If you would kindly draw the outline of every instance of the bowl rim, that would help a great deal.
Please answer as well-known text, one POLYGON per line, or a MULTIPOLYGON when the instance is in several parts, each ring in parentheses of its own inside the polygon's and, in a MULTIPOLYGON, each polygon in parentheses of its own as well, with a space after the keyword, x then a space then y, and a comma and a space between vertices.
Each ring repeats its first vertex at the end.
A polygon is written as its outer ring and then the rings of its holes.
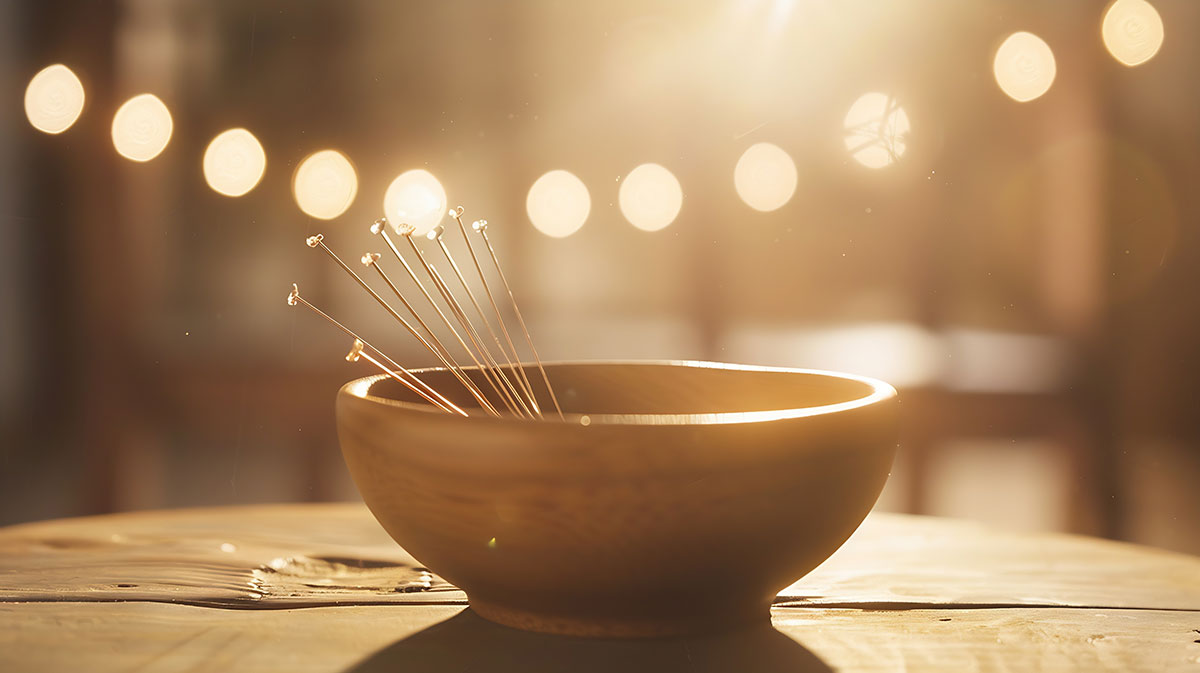
MULTIPOLYGON (((507 416, 470 415, 471 420, 502 424, 524 424, 531 423, 576 426, 648 426, 685 425, 698 426, 755 423, 829 415, 866 407, 898 396, 896 389, 882 380, 854 374, 813 369, 723 363, 696 360, 612 360, 592 360, 543 361, 541 365, 653 365, 806 374, 854 381, 869 385, 869 394, 856 399, 819 406, 755 411, 687 414, 591 414, 565 413, 562 420, 549 413, 537 420, 507 416)), ((390 377, 384 373, 351 380, 343 385, 338 394, 410 412, 451 419, 463 418, 437 409, 429 404, 403 401, 368 393, 374 383, 390 377)), ((444 366, 408 370, 415 374, 448 371, 444 366)))

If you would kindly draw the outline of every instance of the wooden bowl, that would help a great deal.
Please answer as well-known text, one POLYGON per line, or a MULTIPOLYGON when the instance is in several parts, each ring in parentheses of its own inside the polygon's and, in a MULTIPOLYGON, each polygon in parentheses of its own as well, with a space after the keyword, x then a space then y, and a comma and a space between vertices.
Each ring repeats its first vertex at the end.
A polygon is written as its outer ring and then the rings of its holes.
MULTIPOLYGON (((593 636, 659 636, 713 629, 769 616, 769 606, 776 593, 820 564, 848 538, 872 507, 887 478, 896 446, 896 390, 882 381, 826 372, 690 362, 569 362, 544 365, 568 418, 538 421, 476 415, 468 419, 438 411, 387 377, 369 377, 347 383, 337 395, 338 432, 346 463, 368 507, 391 536, 430 569, 465 590, 477 614, 501 624, 534 631, 593 636)), ((466 409, 469 398, 446 370, 421 371, 422 379, 466 409)), ((536 368, 529 369, 529 380, 540 381, 536 368)))

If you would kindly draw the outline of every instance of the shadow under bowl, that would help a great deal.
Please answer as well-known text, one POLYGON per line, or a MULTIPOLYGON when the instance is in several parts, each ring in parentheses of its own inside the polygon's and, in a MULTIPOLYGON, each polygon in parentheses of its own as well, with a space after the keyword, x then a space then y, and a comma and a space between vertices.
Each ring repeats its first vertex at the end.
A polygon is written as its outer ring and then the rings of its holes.
MULTIPOLYGON (((388 533, 420 562, 467 593, 472 607, 482 617, 512 627, 551 633, 619 637, 676 635, 767 619, 773 596, 829 557, 863 521, 887 479, 896 446, 896 390, 882 381, 826 372, 707 363, 701 362, 547 362, 544 367, 566 416, 561 421, 550 406, 543 421, 490 417, 468 404, 470 397, 446 369, 421 370, 418 376, 472 414, 470 419, 436 410, 390 378, 378 376, 351 381, 338 392, 338 433, 346 463, 368 507, 388 533)), ((536 366, 525 368, 539 400, 549 401, 536 366)))

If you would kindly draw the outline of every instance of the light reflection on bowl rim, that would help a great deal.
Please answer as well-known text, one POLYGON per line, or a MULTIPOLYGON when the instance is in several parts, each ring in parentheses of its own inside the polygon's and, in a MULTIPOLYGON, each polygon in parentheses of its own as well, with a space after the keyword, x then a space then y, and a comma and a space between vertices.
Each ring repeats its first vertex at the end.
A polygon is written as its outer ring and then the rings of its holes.
MULTIPOLYGON (((593 414, 565 413, 565 420, 556 419, 551 412, 534 423, 585 428, 600 426, 710 426, 777 421, 827 415, 863 408, 897 397, 898 393, 893 386, 879 379, 853 374, 813 369, 747 365, 691 360, 577 360, 544 362, 543 365, 649 365, 802 374, 853 381, 869 386, 871 391, 868 395, 848 401, 810 407, 742 412, 724 412, 689 414, 593 414)), ((462 417, 447 414, 427 404, 403 401, 370 394, 369 389, 377 382, 391 377, 383 373, 353 380, 343 385, 342 390, 358 399, 415 412, 427 413, 460 422, 462 417)), ((472 422, 530 424, 527 418, 470 416, 472 422)), ((447 371, 443 366, 408 370, 417 375, 447 371)))

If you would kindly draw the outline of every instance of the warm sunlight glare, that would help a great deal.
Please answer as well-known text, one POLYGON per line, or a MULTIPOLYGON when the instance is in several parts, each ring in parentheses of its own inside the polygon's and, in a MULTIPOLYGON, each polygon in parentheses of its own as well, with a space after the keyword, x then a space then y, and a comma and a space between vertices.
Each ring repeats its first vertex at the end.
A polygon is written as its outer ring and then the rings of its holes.
POLYGON ((996 82, 1006 95, 1019 102, 1026 102, 1034 100, 1047 92, 1055 79, 1056 71, 1056 63, 1053 53, 1047 43, 1037 36, 1027 32, 1018 32, 1009 36, 998 49, 995 56, 993 69, 996 82))
POLYGON ((384 201, 384 212, 390 223, 395 227, 406 224, 414 228, 413 235, 422 236, 438 225, 447 211, 447 196, 444 188, 435 176, 423 169, 413 169, 403 173, 390 184, 386 191, 384 201))
POLYGON ((1134 66, 1142 64, 1155 56, 1161 47, 1164 39, 1164 29, 1161 17, 1152 5, 1144 0, 1115 0, 1105 14, 1102 26, 1102 38, 1107 49, 1116 60, 1127 66, 1134 66))
POLYGON ((741 199, 753 209, 765 212, 775 210, 786 204, 794 194, 797 184, 797 170, 792 158, 782 149, 775 145, 766 142, 755 144, 746 150, 736 164, 734 172, 734 181, 736 190, 741 199))
POLYGON ((661 230, 673 222, 681 209, 683 195, 680 184, 671 171, 660 165, 652 163, 638 165, 622 181, 619 191, 619 206, 626 219, 636 228, 649 232, 661 230))
POLYGON ((528 192, 526 203, 527 213, 535 228, 544 234, 557 238, 567 237, 582 227, 590 211, 591 202, 588 189, 580 179, 566 170, 553 170, 546 173, 536 180, 528 192))
POLYGON ((31 80, 26 90, 24 102, 27 118, 33 127, 48 134, 58 134, 68 129, 81 115, 84 105, 85 97, 83 85, 77 76, 66 65, 56 64, 47 67, 37 73, 31 80))
POLYGON ((305 214, 318 219, 328 220, 336 218, 345 212, 355 199, 358 187, 356 171, 348 158, 337 150, 327 149, 311 154, 302 160, 296 170, 293 181, 293 194, 298 206, 305 214))
POLYGON ((208 185, 215 191, 226 196, 237 197, 246 194, 256 186, 265 172, 266 158, 262 145, 251 132, 243 128, 235 128, 223 132, 215 137, 208 146, 203 157, 203 171, 208 185))
POLYGON ((844 119, 845 145, 852 157, 861 164, 870 168, 883 168, 897 161, 905 153, 910 124, 907 114, 894 99, 884 94, 875 92, 862 95, 849 109, 844 119))
POLYGON ((115 114, 112 126, 112 138, 116 151, 126 158, 138 162, 145 162, 154 159, 165 149, 172 135, 173 125, 171 114, 165 104, 156 96, 147 93, 135 96, 123 104, 115 114))

